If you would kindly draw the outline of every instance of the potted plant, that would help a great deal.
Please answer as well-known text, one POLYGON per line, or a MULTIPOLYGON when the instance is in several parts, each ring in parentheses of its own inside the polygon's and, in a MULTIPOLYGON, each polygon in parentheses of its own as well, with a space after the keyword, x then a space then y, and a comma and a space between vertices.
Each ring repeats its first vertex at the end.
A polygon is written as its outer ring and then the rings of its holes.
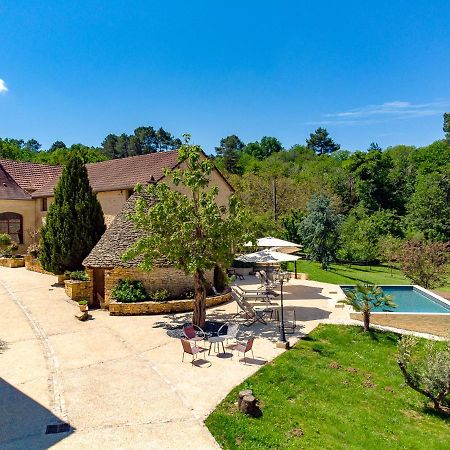
POLYGON ((88 310, 88 304, 87 300, 80 300, 78 301, 79 307, 81 312, 87 312, 88 310))

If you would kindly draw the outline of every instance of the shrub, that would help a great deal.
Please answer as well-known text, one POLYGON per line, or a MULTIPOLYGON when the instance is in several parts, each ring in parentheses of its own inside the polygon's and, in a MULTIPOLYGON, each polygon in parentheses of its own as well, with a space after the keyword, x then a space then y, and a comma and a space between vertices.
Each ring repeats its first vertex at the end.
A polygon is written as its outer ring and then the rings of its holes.
POLYGON ((87 305, 88 303, 88 301, 86 300, 79 300, 78 303, 80 305, 87 305))
POLYGON ((73 271, 71 272, 66 272, 65 274, 67 278, 71 280, 83 281, 87 281, 90 279, 89 278, 85 272, 81 271, 73 271))
POLYGON ((12 241, 10 236, 9 235, 5 233, 1 233, 0 236, 0 247, 5 247, 11 244, 12 241))
POLYGON ((430 399, 433 403, 434 409, 440 412, 450 413, 450 403, 448 403, 450 394, 450 343, 448 340, 444 345, 442 342, 430 341, 426 343, 425 348, 421 351, 418 338, 411 336, 403 336, 399 343, 397 359, 398 364, 408 386, 430 399))
POLYGON ((152 292, 150 295, 151 300, 158 301, 163 301, 168 299, 170 295, 169 291, 165 289, 159 289, 157 290, 152 292))
POLYGON ((18 249, 18 244, 12 240, 10 236, 8 234, 2 233, 4 234, 0 234, 0 256, 5 257, 11 257, 18 249))
POLYGON ((135 280, 119 280, 115 287, 112 290, 112 298, 117 301, 125 303, 129 303, 136 302, 145 301, 147 297, 147 294, 143 285, 141 281, 135 280))

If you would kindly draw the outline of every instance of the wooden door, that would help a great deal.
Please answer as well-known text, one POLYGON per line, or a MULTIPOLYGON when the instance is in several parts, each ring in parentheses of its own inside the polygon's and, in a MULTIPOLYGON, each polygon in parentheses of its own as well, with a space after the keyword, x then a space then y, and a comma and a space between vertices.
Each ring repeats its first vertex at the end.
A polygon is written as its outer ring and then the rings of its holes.
POLYGON ((104 307, 105 302, 104 297, 105 299, 105 270, 101 268, 93 268, 93 307, 95 308, 104 307))

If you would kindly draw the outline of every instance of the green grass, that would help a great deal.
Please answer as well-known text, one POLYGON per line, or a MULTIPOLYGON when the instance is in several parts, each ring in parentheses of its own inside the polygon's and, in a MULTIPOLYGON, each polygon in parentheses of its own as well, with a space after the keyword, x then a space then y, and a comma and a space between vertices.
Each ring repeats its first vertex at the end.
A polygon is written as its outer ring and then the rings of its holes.
MULTIPOLYGON (((326 271, 322 269, 320 264, 315 262, 307 261, 297 261, 297 272, 306 272, 311 280, 335 284, 349 284, 366 283, 382 285, 392 285, 411 284, 411 281, 404 276, 400 270, 396 269, 391 269, 385 266, 365 266, 337 264, 332 264, 330 269, 326 271)), ((436 290, 450 292, 450 279, 447 285, 436 290)), ((288 269, 294 271, 294 263, 288 263, 288 269)))
POLYGON ((206 425, 222 447, 228 449, 428 449, 450 449, 450 420, 435 413, 427 407, 424 398, 405 385, 395 359, 398 336, 392 333, 377 332, 363 333, 361 328, 329 325, 321 325, 292 349, 274 360, 233 390, 206 420, 206 425), (252 389, 255 396, 259 399, 263 414, 261 418, 250 418, 237 411, 236 401, 238 392, 243 389, 252 389), (340 364, 339 368, 329 367, 334 361, 340 364))

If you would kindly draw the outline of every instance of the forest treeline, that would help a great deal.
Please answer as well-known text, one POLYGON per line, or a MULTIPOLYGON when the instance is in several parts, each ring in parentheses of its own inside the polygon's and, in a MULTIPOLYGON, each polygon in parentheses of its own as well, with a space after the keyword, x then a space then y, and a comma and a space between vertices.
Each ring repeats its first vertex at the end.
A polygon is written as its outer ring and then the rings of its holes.
MULTIPOLYGON (((305 218, 311 214, 311 208, 316 204, 316 210, 332 214, 336 232, 332 237, 335 255, 338 259, 352 261, 369 261, 382 260, 384 252, 399 241, 412 238, 440 242, 450 241, 450 114, 444 114, 444 138, 423 147, 399 145, 382 149, 374 142, 366 150, 353 152, 342 150, 324 128, 319 128, 305 141, 286 150, 277 138, 264 136, 260 141, 245 143, 235 134, 221 139, 213 157, 217 166, 229 180, 244 203, 252 211, 258 235, 280 236, 304 244, 306 232, 305 218)), ((0 139, 0 157, 53 164, 64 164, 70 153, 77 152, 86 163, 173 149, 180 145, 180 140, 162 128, 139 127, 132 134, 108 135, 99 148, 75 144, 68 148, 63 142, 57 141, 47 150, 42 150, 39 143, 33 140, 0 139)))

